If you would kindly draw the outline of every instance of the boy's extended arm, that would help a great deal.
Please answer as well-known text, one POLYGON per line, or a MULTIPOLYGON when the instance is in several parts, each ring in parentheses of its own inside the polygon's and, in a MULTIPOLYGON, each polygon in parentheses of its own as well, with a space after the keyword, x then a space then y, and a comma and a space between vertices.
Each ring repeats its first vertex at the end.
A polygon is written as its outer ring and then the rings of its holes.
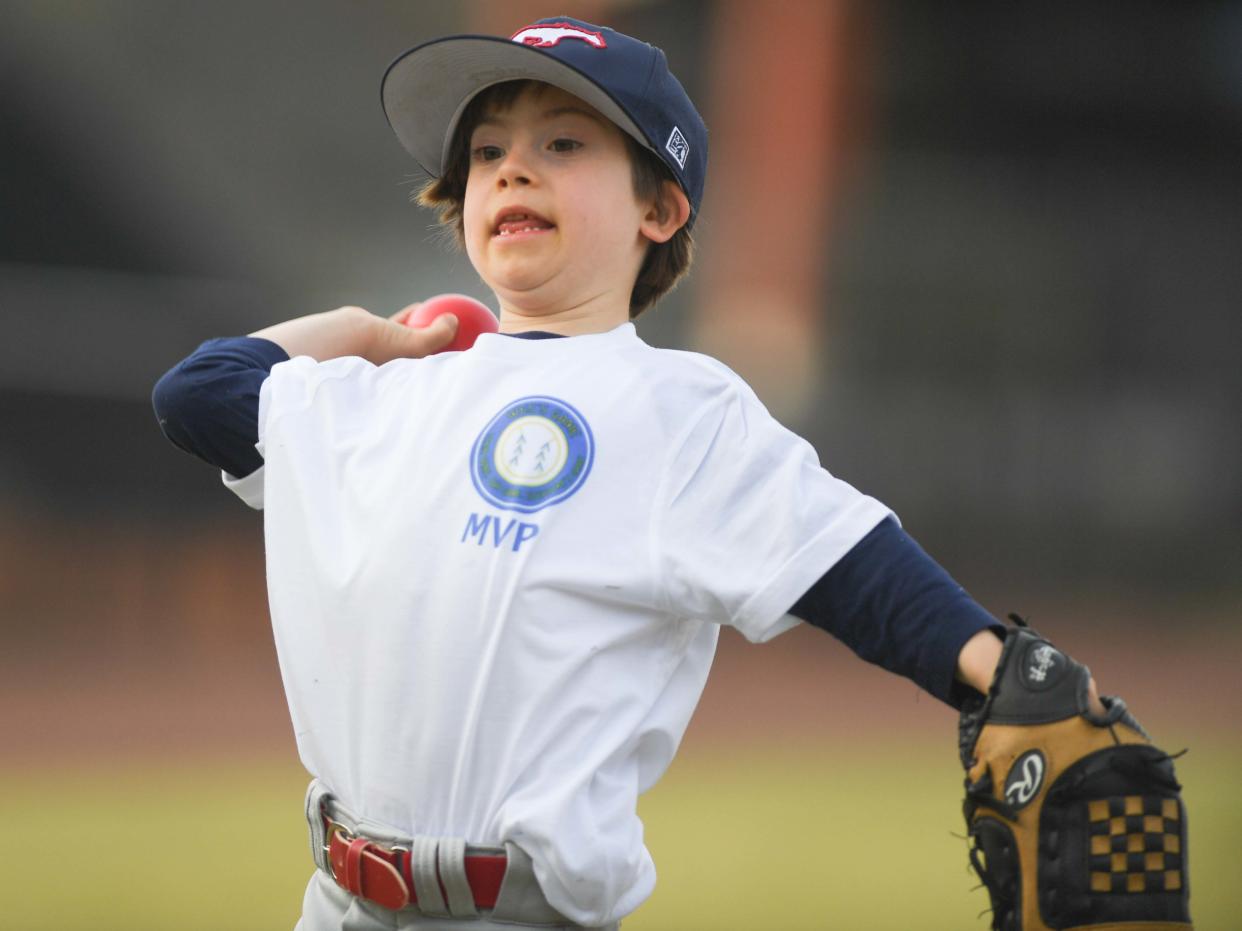
POLYGON ((792 606, 790 613, 838 638, 863 659, 910 679, 934 696, 956 707, 968 693, 958 676, 960 656, 968 643, 975 644, 967 656, 984 661, 988 636, 999 642, 1005 627, 972 599, 900 526, 894 518, 888 517, 867 534, 792 606))
MULTIPOLYGON (((890 517, 883 521, 838 562, 790 609, 790 613, 836 636, 862 658, 908 678, 939 699, 957 707, 968 694, 967 687, 987 693, 1000 657, 1005 627, 978 604, 890 517)), ((1093 679, 1089 689, 1093 708, 1101 710, 1093 679)))

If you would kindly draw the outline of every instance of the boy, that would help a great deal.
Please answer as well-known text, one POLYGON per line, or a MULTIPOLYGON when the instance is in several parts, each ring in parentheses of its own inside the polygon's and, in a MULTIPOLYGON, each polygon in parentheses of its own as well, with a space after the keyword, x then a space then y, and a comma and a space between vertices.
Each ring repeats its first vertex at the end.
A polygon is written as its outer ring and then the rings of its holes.
POLYGON ((291 320, 240 338, 207 342, 160 380, 153 398, 161 426, 172 441, 223 469, 225 484, 265 515, 269 592, 278 653, 301 758, 313 777, 307 808, 317 869, 307 889, 300 928, 614 927, 649 895, 656 880, 635 803, 668 766, 703 688, 721 623, 762 642, 806 620, 953 705, 991 685, 1004 630, 906 536, 887 508, 824 472, 809 445, 777 424, 738 377, 711 358, 648 348, 630 323, 687 271, 706 167, 706 128, 658 49, 606 28, 558 17, 528 26, 511 38, 456 36, 419 46, 396 61, 384 79, 384 107, 399 138, 434 178, 421 200, 439 211, 500 303, 501 333, 484 335, 469 352, 433 355, 455 332, 451 317, 418 331, 353 307, 291 320))

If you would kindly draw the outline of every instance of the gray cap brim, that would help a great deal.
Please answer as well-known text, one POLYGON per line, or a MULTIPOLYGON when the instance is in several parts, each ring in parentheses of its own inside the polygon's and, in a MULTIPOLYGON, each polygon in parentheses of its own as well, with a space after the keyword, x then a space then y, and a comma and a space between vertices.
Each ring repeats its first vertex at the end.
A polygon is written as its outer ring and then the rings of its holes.
POLYGON ((427 173, 437 178, 443 174, 455 128, 469 100, 486 87, 511 80, 533 79, 557 86, 588 103, 647 148, 655 150, 634 121, 611 96, 575 68, 535 48, 494 36, 455 36, 433 41, 408 51, 391 64, 382 81, 381 96, 386 118, 401 143, 427 173))

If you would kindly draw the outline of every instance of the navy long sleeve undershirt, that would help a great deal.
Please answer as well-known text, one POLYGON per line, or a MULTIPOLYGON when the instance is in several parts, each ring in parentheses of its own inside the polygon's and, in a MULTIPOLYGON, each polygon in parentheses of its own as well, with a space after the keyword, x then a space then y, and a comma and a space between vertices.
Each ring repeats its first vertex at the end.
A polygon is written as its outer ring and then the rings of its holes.
MULTIPOLYGON (((865 536, 793 605, 789 613, 835 636, 863 659, 908 678, 940 700, 957 707, 969 690, 954 680, 960 649, 978 631, 1003 627, 976 602, 890 516, 865 536)), ((259 388, 274 365, 290 358, 278 344, 259 338, 239 337, 210 340, 160 378, 151 399, 162 432, 176 446, 240 479, 263 465, 257 449, 259 388)), ((514 335, 530 338, 548 338, 557 335, 539 332, 514 335)))
POLYGON ((939 699, 957 708, 971 690, 955 680, 957 657, 967 640, 984 628, 1001 633, 1004 627, 986 611, 892 519, 888 517, 863 538, 795 603, 789 613, 834 635, 863 659, 908 678, 939 699))

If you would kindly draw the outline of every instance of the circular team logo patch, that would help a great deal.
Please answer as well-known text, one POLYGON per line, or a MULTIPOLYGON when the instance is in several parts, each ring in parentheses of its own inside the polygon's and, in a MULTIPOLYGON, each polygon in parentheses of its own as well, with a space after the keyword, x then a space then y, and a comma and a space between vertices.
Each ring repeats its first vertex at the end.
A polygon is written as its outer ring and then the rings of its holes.
POLYGON ((487 424, 474 443, 470 463, 472 480, 481 496, 497 507, 529 513, 560 502, 574 494, 582 485, 590 471, 594 456, 594 439, 588 424, 578 411, 565 402, 547 396, 532 396, 513 402, 505 407, 487 424))

